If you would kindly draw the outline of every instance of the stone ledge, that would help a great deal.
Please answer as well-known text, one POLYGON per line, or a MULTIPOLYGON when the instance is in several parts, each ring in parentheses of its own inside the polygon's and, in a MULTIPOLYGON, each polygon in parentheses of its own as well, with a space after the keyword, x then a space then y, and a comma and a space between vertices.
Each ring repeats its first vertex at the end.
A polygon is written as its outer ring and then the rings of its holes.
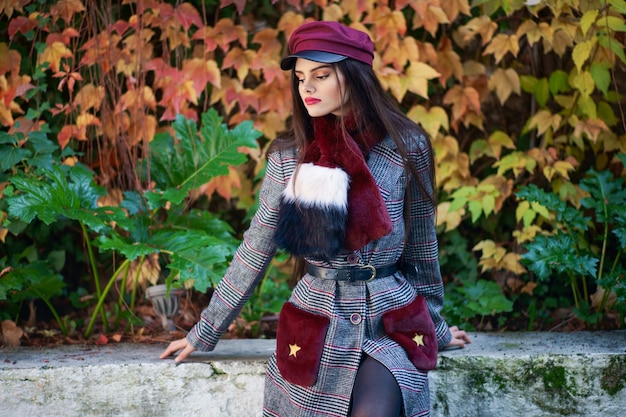
MULTIPOLYGON (((99 416, 158 417, 181 416, 208 417, 248 417, 261 415, 265 364, 275 345, 275 340, 222 340, 214 352, 193 354, 190 360, 176 367, 171 360, 159 360, 158 356, 165 345, 120 344, 103 346, 64 346, 44 349, 28 348, 0 348, 0 417, 29 416, 99 416)), ((626 331, 609 332, 472 334, 473 343, 466 348, 441 352, 437 369, 430 373, 433 416, 471 417, 544 416, 620 416, 626 408, 626 331)))

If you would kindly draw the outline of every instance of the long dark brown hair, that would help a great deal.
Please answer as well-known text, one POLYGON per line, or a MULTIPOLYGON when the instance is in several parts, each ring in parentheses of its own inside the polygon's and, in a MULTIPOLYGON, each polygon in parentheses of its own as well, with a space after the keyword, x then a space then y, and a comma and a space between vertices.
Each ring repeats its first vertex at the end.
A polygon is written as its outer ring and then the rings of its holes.
MULTIPOLYGON (((421 192, 430 199, 431 204, 436 208, 436 192, 433 151, 430 140, 426 140, 427 151, 430 162, 429 184, 424 184, 419 178, 417 167, 409 160, 405 140, 416 135, 427 135, 421 127, 406 116, 400 109, 395 101, 386 93, 371 66, 350 58, 331 65, 342 74, 344 79, 342 95, 349 97, 344 104, 345 110, 349 109, 355 119, 356 129, 361 132, 367 129, 374 129, 390 136, 396 145, 404 164, 407 181, 407 193, 409 193, 408 181, 412 180, 416 182, 421 192)), ((312 119, 309 115, 300 97, 299 90, 299 81, 292 69, 291 85, 293 108, 293 112, 291 120, 291 129, 273 142, 269 151, 294 147, 298 148, 298 157, 301 163, 307 142, 313 135, 312 119)), ((305 264, 302 259, 296 259, 296 266, 294 270, 294 279, 298 279, 303 275, 305 264)), ((408 216, 404 216, 407 223, 404 230, 409 231, 408 216)), ((340 128, 344 126, 339 116, 340 128)), ((341 113, 346 114, 347 110, 341 113)))

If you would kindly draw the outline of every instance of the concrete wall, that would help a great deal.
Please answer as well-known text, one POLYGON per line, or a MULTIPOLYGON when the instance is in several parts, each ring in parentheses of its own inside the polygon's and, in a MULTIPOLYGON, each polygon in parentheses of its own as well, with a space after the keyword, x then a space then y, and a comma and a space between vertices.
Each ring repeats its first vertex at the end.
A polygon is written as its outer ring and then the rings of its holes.
MULTIPOLYGON (((158 360, 164 345, 115 344, 104 346, 64 346, 44 349, 22 348, 0 349, 0 417, 91 416, 167 417, 173 416, 216 417, 248 417, 261 415, 265 362, 274 348, 274 340, 223 340, 214 352, 207 354, 195 353, 190 361, 175 367, 172 360, 158 360)), ((542 416, 626 416, 626 331, 611 332, 472 334, 474 342, 466 348, 441 352, 438 369, 430 373, 433 416, 473 417, 542 416)))

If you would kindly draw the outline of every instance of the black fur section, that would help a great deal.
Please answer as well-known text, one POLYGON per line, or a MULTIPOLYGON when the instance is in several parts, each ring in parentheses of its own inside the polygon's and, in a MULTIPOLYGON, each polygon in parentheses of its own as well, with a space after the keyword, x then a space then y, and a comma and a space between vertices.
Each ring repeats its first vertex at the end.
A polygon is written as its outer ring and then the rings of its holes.
POLYGON ((274 239, 279 247, 286 250, 293 255, 323 259, 329 259, 336 255, 342 250, 345 237, 345 228, 347 211, 336 208, 319 208, 298 206, 292 202, 283 201, 280 208, 278 224, 274 239))

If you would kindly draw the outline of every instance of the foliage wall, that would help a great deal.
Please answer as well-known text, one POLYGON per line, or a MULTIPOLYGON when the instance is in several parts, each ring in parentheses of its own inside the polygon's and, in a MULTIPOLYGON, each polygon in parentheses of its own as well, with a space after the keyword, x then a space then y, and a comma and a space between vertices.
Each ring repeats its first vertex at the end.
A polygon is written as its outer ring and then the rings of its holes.
MULTIPOLYGON (((187 264, 174 264, 170 256, 180 250, 132 234, 137 225, 124 225, 124 219, 148 218, 153 226, 174 207, 178 216, 199 209, 229 222, 235 231, 220 225, 221 236, 239 236, 254 207, 266 147, 289 124, 290 104, 288 75, 278 67, 291 31, 307 19, 338 20, 369 33, 376 48, 374 67, 384 86, 411 118, 422 124, 431 137, 435 151, 440 203, 438 209, 442 267, 448 291, 446 313, 451 321, 482 329, 623 326, 626 296, 623 281, 626 240, 625 185, 626 125, 622 103, 626 57, 624 52, 625 0, 464 0, 330 1, 326 0, 176 1, 9 0, 0 3, 0 165, 2 264, 0 302, 16 317, 24 300, 44 298, 52 309, 54 297, 93 292, 104 302, 98 269, 117 280, 120 274, 139 281, 163 267, 179 279, 187 264), (76 185, 75 166, 84 167, 86 189, 102 188, 81 206, 91 216, 111 216, 94 226, 86 217, 64 214, 64 201, 46 218, 44 205, 32 203, 40 182, 76 185), (39 285, 15 277, 18 270, 38 261, 42 271, 56 271, 56 284, 21 298, 16 293, 39 285), (224 128, 225 144, 237 158, 210 155, 212 139, 224 128), (188 170, 177 179, 166 176, 188 161, 188 170), (204 161, 190 156, 198 147, 207 147, 204 161), (249 133, 227 131, 248 122, 249 133), (202 164, 217 159, 218 169, 204 169, 202 164), (169 255, 166 265, 153 259, 155 255, 169 255), (178 161, 158 159, 165 154, 178 155, 178 161), (108 257, 88 260, 91 250, 108 257), (60 248, 66 259, 53 261, 60 248), (130 250, 137 242, 148 245, 139 250, 130 250), (90 286, 74 276, 89 276, 90 286), (126 275, 117 270, 125 264, 126 275)), ((212 270, 210 263, 226 264, 233 248, 230 239, 222 258, 205 262, 201 291, 215 284, 221 269, 212 270)), ((186 278, 193 281, 193 267, 186 278)))

